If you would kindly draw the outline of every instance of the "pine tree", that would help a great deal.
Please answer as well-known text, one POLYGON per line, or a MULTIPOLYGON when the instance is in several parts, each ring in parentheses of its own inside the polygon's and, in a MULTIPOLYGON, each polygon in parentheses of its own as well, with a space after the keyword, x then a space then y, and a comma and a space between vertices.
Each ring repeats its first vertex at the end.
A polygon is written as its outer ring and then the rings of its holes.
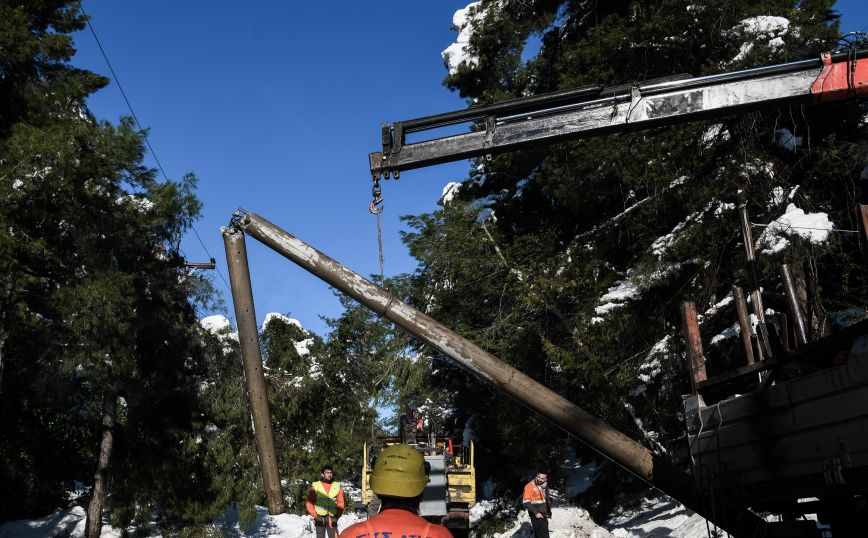
POLYGON ((143 167, 143 136, 127 118, 118 125, 96 121, 84 106, 87 96, 107 83, 107 79, 68 65, 74 51, 69 33, 86 24, 76 2, 48 1, 20 4, 0 3, 0 261, 0 360, 2 375, 0 453, 6 464, 1 472, 0 519, 42 515, 60 504, 77 479, 93 486, 88 535, 98 535, 104 501, 120 527, 149 518, 158 506, 171 511, 177 520, 202 518, 196 507, 202 500, 195 473, 191 475, 186 464, 188 447, 195 442, 197 412, 201 404, 197 390, 206 356, 196 324, 195 302, 211 300, 209 284, 184 275, 178 241, 199 213, 200 205, 194 194, 195 176, 158 184, 152 170, 143 167))

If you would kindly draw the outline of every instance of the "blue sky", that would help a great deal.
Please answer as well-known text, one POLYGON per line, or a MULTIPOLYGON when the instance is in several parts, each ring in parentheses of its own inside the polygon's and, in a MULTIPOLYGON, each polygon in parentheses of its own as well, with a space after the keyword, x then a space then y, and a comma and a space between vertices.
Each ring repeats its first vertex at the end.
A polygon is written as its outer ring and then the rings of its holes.
MULTIPOLYGON (((214 255, 221 273, 212 273, 215 284, 225 295, 229 315, 232 309, 220 226, 225 225, 238 206, 257 213, 364 276, 378 272, 376 220, 368 211, 371 184, 366 155, 380 148, 380 122, 406 119, 465 107, 465 102, 440 84, 447 73, 440 54, 458 35, 451 27, 452 17, 468 0, 405 0, 253 3, 151 0, 86 0, 82 3, 142 125, 150 128, 149 140, 166 172, 173 180, 192 170, 200 179, 198 193, 205 206, 195 228, 204 245, 190 232, 181 245, 189 261, 204 261, 214 255)), ((268 312, 280 312, 299 319, 306 328, 326 334, 320 316, 338 316, 341 307, 327 285, 251 239, 247 243, 257 316, 261 321, 268 312)), ((434 210, 444 185, 465 178, 469 164, 463 162, 412 171, 383 184, 383 236, 386 276, 414 270, 415 264, 400 241, 400 216, 434 210)), ((98 118, 114 121, 129 112, 115 82, 90 98, 89 107, 98 118)), ((76 65, 108 76, 109 72, 89 30, 76 34, 76 65)), ((836 4, 843 17, 842 30, 868 30, 868 1, 845 0, 836 4)))

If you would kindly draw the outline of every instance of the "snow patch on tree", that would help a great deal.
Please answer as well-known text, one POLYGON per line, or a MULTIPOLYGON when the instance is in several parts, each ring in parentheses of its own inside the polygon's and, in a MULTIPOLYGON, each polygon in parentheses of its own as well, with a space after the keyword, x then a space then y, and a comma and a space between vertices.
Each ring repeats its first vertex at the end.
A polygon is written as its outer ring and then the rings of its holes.
POLYGON ((596 314, 605 314, 615 309, 623 306, 627 301, 638 298, 641 294, 642 288, 639 284, 628 279, 616 282, 600 299, 600 305, 595 308, 596 314))
POLYGON ((117 205, 124 205, 129 204, 139 211, 146 212, 152 209, 155 205, 150 200, 144 197, 135 195, 127 195, 119 197, 116 201, 117 205))
POLYGON ((785 45, 784 38, 790 31, 790 21, 783 17, 766 15, 744 19, 729 31, 745 39, 739 49, 738 54, 729 63, 737 63, 743 61, 751 52, 756 44, 764 43, 772 52, 777 52, 785 45))
POLYGON ((719 140, 724 141, 728 140, 730 137, 728 130, 721 124, 714 124, 703 132, 700 138, 700 142, 704 147, 708 147, 719 140))
POLYGON ((617 282, 600 298, 599 304, 595 309, 596 314, 603 315, 624 306, 630 301, 639 299, 644 291, 655 284, 680 273, 683 264, 677 263, 655 271, 650 276, 644 277, 632 268, 628 270, 624 279, 617 282))
POLYGON ((211 334, 218 335, 226 334, 231 328, 231 324, 229 319, 222 315, 211 315, 213 316, 208 316, 200 320, 200 326, 211 334))
POLYGON ((450 182, 443 188, 441 196, 441 201, 444 206, 452 202, 454 198, 459 192, 463 184, 460 182, 450 182))
POLYGON ((813 244, 821 244, 827 242, 830 231, 834 230, 834 225, 829 219, 827 213, 807 213, 791 202, 783 214, 767 226, 756 242, 756 248, 764 254, 774 254, 780 252, 789 246, 791 237, 797 236, 808 241, 813 244))
POLYGON ((476 66, 479 60, 477 56, 471 54, 469 44, 473 31, 474 22, 485 17, 486 11, 481 9, 482 1, 476 1, 455 12, 452 19, 453 25, 459 32, 456 42, 447 47, 441 54, 448 67, 450 75, 455 75, 461 65, 476 66))
POLYGON ((267 314, 264 319, 263 323, 260 330, 264 331, 269 322, 273 320, 278 320, 288 325, 294 325, 300 329, 304 330, 301 322, 296 319, 289 317, 279 313, 272 312, 267 314))
POLYGON ((662 371, 662 364, 659 357, 665 354, 673 339, 672 335, 666 335, 654 345, 645 357, 642 364, 638 368, 639 374, 638 376, 643 385, 634 390, 635 394, 631 393, 631 396, 637 396, 644 392, 645 384, 652 382, 662 371))

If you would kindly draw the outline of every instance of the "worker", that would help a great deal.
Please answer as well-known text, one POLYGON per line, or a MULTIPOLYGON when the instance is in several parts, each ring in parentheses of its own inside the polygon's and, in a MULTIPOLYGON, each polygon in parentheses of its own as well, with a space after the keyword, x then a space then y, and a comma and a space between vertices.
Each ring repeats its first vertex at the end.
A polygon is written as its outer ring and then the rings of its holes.
POLYGON ((418 515, 422 494, 428 482, 424 458, 420 452, 406 444, 396 444, 383 449, 376 461, 370 479, 370 487, 380 500, 381 506, 379 514, 367 520, 355 524, 347 528, 340 534, 340 538, 397 538, 413 536, 419 538, 452 538, 451 534, 446 528, 428 521, 418 515))
POLYGON ((416 433, 424 430, 424 420, 421 411, 413 404, 408 405, 406 413, 400 417, 400 423, 402 438, 402 442, 407 443, 416 443, 416 433))
POLYGON ((313 518, 317 538, 335 538, 336 534, 337 522, 343 512, 345 505, 343 493, 339 483, 334 483, 334 474, 332 466, 328 465, 321 468, 321 479, 313 483, 309 490, 306 503, 307 510, 313 518))
POLYGON ((548 520, 551 516, 551 512, 547 482, 547 472, 540 470, 536 475, 529 483, 525 485, 523 493, 523 506, 528 512, 533 530, 536 538, 549 538, 548 520))

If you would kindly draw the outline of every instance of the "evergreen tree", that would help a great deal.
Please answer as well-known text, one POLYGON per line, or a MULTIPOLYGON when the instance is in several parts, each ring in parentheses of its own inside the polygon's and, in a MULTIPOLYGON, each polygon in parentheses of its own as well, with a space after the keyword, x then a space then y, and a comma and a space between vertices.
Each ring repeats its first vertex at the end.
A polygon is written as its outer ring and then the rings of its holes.
POLYGON ((0 4, 0 278, 3 284, 0 294, 0 409, 5 421, 0 435, 1 481, 0 520, 41 515, 60 505, 76 480, 90 485, 93 492, 88 535, 98 535, 103 501, 120 527, 148 519, 158 507, 172 513, 176 521, 202 518, 196 507, 203 502, 197 475, 186 466, 201 404, 197 390, 206 357, 196 325, 195 301, 209 301, 212 293, 206 281, 185 276, 179 250, 180 237, 198 215, 200 204, 194 194, 196 178, 157 183, 152 170, 143 167, 143 137, 127 118, 118 125, 96 121, 85 108, 86 97, 108 82, 105 78, 68 65, 74 51, 69 34, 86 24, 76 2, 50 1, 0 4))

